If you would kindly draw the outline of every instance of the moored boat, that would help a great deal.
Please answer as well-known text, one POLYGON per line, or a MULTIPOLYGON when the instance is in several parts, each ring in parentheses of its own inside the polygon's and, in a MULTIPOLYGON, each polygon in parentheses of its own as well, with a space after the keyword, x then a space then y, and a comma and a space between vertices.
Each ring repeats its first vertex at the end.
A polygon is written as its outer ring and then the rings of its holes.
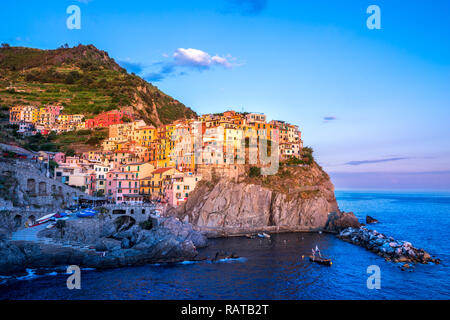
POLYGON ((96 215, 97 213, 97 211, 90 209, 87 209, 80 211, 76 213, 76 216, 81 218, 92 217, 96 215))
POLYGON ((49 222, 51 218, 56 214, 54 213, 50 214, 49 214, 42 217, 36 220, 36 224, 35 222, 34 226, 43 224, 49 222))
POLYGON ((270 238, 272 237, 268 234, 263 232, 262 233, 258 233, 258 237, 263 238, 271 239, 270 238))
POLYGON ((329 266, 333 265, 331 259, 327 259, 322 257, 314 256, 310 256, 310 261, 313 262, 324 265, 329 266))

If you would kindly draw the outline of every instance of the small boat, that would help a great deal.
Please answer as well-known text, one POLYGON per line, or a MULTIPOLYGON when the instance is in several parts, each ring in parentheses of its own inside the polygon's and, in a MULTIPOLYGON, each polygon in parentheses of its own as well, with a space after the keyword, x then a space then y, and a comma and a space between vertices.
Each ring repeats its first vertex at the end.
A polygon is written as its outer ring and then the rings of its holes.
POLYGON ((331 259, 328 259, 317 256, 310 256, 310 261, 313 262, 324 265, 329 266, 333 265, 331 259))
POLYGON ((56 224, 52 223, 54 224, 48 224, 50 225, 46 226, 46 229, 50 229, 54 227, 55 227, 56 224))
POLYGON ((36 222, 32 225, 29 227, 34 227, 40 225, 41 225, 50 221, 50 219, 56 214, 54 213, 50 214, 49 214, 42 217, 36 220, 36 222))
POLYGON ((64 219, 65 220, 68 218, 68 214, 65 212, 60 212, 62 213, 58 213, 54 215, 51 219, 53 221, 64 219))
POLYGON ((76 216, 80 218, 91 217, 95 216, 97 213, 97 211, 91 209, 87 209, 76 213, 76 216))
POLYGON ((271 238, 269 234, 265 233, 258 233, 258 237, 262 238, 266 238, 270 239, 271 238))

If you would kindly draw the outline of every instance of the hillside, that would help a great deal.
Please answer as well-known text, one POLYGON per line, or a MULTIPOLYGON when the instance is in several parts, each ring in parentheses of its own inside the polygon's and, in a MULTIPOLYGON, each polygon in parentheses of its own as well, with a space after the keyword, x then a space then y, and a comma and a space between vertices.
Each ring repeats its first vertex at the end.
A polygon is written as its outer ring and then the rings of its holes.
POLYGON ((85 114, 88 118, 105 111, 126 107, 138 117, 145 120, 148 124, 159 125, 169 123, 177 119, 193 117, 196 113, 178 101, 167 95, 151 84, 133 74, 128 74, 126 70, 118 65, 105 51, 101 51, 92 45, 80 45, 72 48, 60 48, 53 50, 47 50, 19 47, 0 47, 0 105, 2 109, 18 104, 30 104, 34 105, 51 104, 60 104, 64 106, 63 113, 69 114, 78 113, 85 114))

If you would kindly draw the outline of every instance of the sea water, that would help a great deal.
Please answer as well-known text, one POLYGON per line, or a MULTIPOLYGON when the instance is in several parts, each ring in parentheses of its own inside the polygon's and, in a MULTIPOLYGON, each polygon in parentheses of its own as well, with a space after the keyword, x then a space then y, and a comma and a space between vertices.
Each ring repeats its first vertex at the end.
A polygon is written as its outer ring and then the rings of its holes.
POLYGON ((400 264, 388 263, 382 258, 360 247, 344 242, 329 234, 298 233, 272 235, 272 240, 239 238, 210 240, 210 247, 200 250, 201 254, 212 257, 219 250, 233 252, 242 258, 235 260, 225 260, 214 263, 207 261, 191 263, 161 264, 105 270, 82 270, 80 290, 68 290, 66 286, 67 275, 61 272, 35 277, 31 271, 30 276, 0 286, 0 299, 448 299, 450 295, 450 242, 447 237, 450 226, 450 194, 435 192, 361 191, 336 191, 337 199, 341 210, 353 211, 362 222, 367 214, 377 219, 379 223, 368 226, 397 239, 410 241, 414 246, 422 248, 442 260, 441 264, 417 265, 403 272, 400 264), (329 267, 311 263, 307 257, 317 244, 322 253, 333 259, 333 265, 329 267), (367 280, 373 273, 368 273, 368 267, 375 265, 380 268, 380 289, 368 289, 367 280))

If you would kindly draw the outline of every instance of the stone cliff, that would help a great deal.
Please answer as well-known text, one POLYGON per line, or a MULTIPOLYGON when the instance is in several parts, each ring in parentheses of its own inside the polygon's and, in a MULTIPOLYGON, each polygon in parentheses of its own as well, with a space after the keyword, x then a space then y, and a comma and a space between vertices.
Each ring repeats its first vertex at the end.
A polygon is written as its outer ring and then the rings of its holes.
POLYGON ((210 236, 221 236, 240 235, 261 231, 274 232, 315 231, 324 230, 327 225, 329 214, 333 212, 339 213, 339 209, 334 194, 334 187, 328 175, 314 162, 311 166, 282 166, 276 175, 251 177, 247 174, 237 181, 233 181, 225 178, 208 179, 201 181, 185 203, 176 209, 172 208, 166 212, 170 215, 177 215, 181 220, 188 221, 201 230, 206 232, 210 236))

